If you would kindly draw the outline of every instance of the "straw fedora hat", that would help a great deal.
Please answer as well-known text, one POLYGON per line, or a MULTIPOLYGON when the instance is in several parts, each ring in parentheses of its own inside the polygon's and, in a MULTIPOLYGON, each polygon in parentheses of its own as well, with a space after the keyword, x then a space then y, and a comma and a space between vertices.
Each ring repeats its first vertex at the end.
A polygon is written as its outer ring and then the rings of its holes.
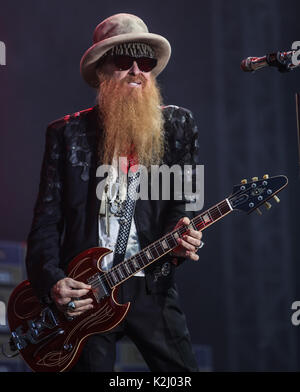
POLYGON ((120 13, 107 18, 96 27, 94 32, 93 39, 94 44, 85 52, 80 61, 80 72, 85 81, 92 87, 98 88, 98 80, 96 72, 96 65, 99 59, 107 52, 115 46, 124 43, 133 42, 149 44, 155 52, 157 63, 156 67, 151 72, 156 77, 166 66, 169 60, 171 53, 171 46, 167 39, 157 34, 149 33, 147 26, 140 18, 132 14, 120 13))

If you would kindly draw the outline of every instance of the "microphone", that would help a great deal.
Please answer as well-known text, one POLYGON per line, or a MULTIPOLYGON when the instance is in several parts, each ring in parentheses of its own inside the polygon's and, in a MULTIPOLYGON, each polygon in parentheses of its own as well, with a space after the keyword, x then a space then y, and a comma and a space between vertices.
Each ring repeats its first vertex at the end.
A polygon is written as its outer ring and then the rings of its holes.
POLYGON ((292 50, 287 52, 280 52, 268 54, 262 57, 249 57, 241 61, 241 69, 246 72, 253 72, 260 69, 267 67, 276 67, 279 72, 288 72, 299 66, 300 66, 300 62, 296 64, 293 63, 293 57, 297 51, 292 50))

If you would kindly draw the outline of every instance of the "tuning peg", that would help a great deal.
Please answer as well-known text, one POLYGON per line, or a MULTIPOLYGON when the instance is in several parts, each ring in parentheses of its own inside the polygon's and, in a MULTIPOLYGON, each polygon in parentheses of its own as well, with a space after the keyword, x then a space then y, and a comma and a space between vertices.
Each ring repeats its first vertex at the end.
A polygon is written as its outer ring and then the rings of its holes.
POLYGON ((258 177, 252 177, 252 181, 258 181, 258 177))
POLYGON ((247 182, 247 179, 242 179, 241 182, 241 184, 247 184, 248 180, 247 182))
POLYGON ((279 203, 280 203, 280 201, 279 196, 278 198, 275 194, 273 197, 276 202, 279 203))
POLYGON ((266 202, 264 203, 267 209, 267 210, 271 209, 272 205, 270 204, 272 203, 266 202))
POLYGON ((256 210, 257 214, 261 216, 262 215, 262 211, 258 208, 256 210))
POLYGON ((268 179, 269 177, 268 173, 267 175, 266 173, 263 177, 263 179, 268 179))

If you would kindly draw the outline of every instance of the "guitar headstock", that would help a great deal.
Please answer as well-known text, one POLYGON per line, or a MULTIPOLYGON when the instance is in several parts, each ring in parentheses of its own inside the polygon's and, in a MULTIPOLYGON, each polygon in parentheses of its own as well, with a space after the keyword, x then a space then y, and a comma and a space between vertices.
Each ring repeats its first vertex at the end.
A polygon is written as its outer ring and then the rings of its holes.
POLYGON ((271 177, 264 175, 262 179, 258 179, 258 177, 254 177, 249 182, 245 179, 241 181, 241 184, 234 186, 232 195, 228 199, 233 209, 241 210, 249 214, 255 210, 260 214, 261 214, 259 207, 264 204, 268 210, 273 206, 267 201, 272 198, 278 203, 280 202, 279 198, 275 195, 279 192, 288 184, 288 180, 286 176, 282 175, 271 177))

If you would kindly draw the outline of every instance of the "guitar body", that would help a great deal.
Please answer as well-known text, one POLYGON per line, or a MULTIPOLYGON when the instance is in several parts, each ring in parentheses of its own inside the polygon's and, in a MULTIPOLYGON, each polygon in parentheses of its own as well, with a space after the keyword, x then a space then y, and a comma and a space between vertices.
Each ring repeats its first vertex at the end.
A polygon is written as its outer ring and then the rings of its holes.
POLYGON ((111 330, 123 320, 128 311, 130 303, 121 305, 116 301, 118 288, 110 289, 105 278, 105 272, 100 269, 103 257, 112 251, 105 248, 95 247, 81 253, 69 264, 67 275, 76 280, 89 284, 92 278, 93 288, 84 298, 92 297, 94 308, 70 320, 53 305, 43 305, 35 295, 29 281, 25 281, 18 285, 11 295, 8 304, 8 320, 13 340, 27 364, 35 371, 58 372, 69 370, 76 362, 81 352, 86 339, 91 335, 111 330), (96 274, 98 278, 93 278, 96 274))

